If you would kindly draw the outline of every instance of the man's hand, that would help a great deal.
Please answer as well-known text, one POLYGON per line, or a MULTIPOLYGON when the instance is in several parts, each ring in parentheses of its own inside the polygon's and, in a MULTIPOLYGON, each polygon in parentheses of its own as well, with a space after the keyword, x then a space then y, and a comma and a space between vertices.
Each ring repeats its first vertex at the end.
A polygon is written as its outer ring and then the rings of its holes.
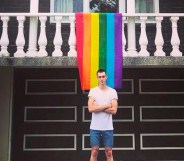
POLYGON ((118 105, 118 103, 116 99, 113 99, 111 104, 108 104, 108 109, 107 107, 104 111, 111 114, 116 114, 118 105))

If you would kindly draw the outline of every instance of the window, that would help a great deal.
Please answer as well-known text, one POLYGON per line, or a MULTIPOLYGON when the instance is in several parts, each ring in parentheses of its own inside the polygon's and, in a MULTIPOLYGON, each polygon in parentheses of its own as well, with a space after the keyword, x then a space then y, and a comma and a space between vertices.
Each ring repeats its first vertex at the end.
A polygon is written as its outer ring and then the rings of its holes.
POLYGON ((69 13, 82 12, 83 10, 83 0, 50 0, 51 12, 54 13, 69 13))
POLYGON ((119 0, 90 0, 90 12, 94 12, 107 13, 107 12, 110 13, 114 13, 118 12, 118 8, 119 0))
MULTIPOLYGON (((159 0, 135 0, 135 13, 159 13, 159 0)), ((119 0, 119 6, 120 4, 119 8, 121 12, 126 13, 127 13, 127 8, 128 8, 132 8, 131 3, 127 3, 127 0, 119 0), (131 5, 128 7, 127 6, 127 5, 131 5)))
MULTIPOLYGON (((127 3, 128 0, 50 0, 51 8, 51 12, 58 13, 68 13, 83 12, 83 8, 88 8, 87 11, 88 12, 121 12, 126 13, 128 8, 132 8, 131 3, 127 3), (82 5, 85 4, 85 6, 82 5), (131 6, 126 6, 129 5, 131 6)), ((159 0, 135 0, 135 13, 158 13, 159 11, 159 0)))
POLYGON ((159 0, 135 0, 135 12, 138 13, 155 13, 159 12, 159 0))

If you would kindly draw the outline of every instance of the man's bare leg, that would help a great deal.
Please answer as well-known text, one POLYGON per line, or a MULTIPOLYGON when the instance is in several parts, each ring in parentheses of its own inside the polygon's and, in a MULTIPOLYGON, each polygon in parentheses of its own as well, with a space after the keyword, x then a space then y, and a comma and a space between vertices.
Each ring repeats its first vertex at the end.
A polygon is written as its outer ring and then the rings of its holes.
POLYGON ((107 160, 108 161, 113 161, 112 148, 110 147, 105 147, 105 152, 107 160))
POLYGON ((98 146, 94 146, 96 147, 92 147, 91 154, 90 161, 97 161, 98 154, 99 148, 98 146))

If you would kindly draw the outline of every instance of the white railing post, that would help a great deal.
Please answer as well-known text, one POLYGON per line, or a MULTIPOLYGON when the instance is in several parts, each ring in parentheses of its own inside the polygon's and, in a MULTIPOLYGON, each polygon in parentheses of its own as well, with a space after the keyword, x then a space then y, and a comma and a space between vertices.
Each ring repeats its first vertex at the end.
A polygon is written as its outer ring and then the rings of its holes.
POLYGON ((146 23, 147 17, 140 17, 141 25, 141 32, 139 40, 139 42, 141 49, 138 54, 140 56, 149 56, 149 52, 147 50, 148 41, 146 33, 146 23))
POLYGON ((18 33, 16 41, 17 49, 16 54, 15 52, 14 57, 25 57, 25 53, 23 49, 24 49, 25 42, 24 33, 23 31, 24 27, 25 16, 17 16, 18 24, 19 24, 18 29, 18 33))
POLYGON ((165 54, 163 50, 163 46, 164 42, 161 29, 161 23, 163 19, 163 17, 156 17, 156 36, 155 40, 156 50, 154 54, 154 56, 165 56, 165 54))
POLYGON ((30 17, 30 21, 29 34, 29 47, 26 55, 29 57, 36 57, 37 55, 37 34, 38 18, 36 17, 30 17))
POLYGON ((70 19, 70 34, 68 42, 70 49, 68 53, 68 56, 71 57, 71 56, 76 57, 77 56, 76 47, 76 41, 75 26, 75 17, 72 16, 68 19, 70 19))
MULTIPOLYGON (((28 50, 26 54, 27 56, 32 57, 36 57, 37 55, 37 33, 38 21, 38 17, 34 16, 31 16, 30 18, 29 33, 29 43, 28 50)), ((30 0, 30 13, 34 14, 38 13, 39 0, 30 0)))
POLYGON ((126 19, 126 17, 123 17, 122 28, 122 40, 123 52, 123 56, 126 57, 128 56, 126 50, 125 51, 126 41, 125 32, 124 25, 125 23, 124 22, 126 19))
POLYGON ((172 27, 172 31, 171 42, 173 50, 172 51, 170 55, 173 56, 177 57, 178 56, 182 56, 182 52, 179 51, 180 40, 178 35, 177 26, 177 22, 179 19, 179 17, 171 17, 172 27))
POLYGON ((9 16, 2 16, 1 19, 3 23, 2 32, 1 38, 0 41, 1 50, 0 53, 0 57, 5 56, 10 56, 10 55, 7 50, 7 47, 9 43, 8 34, 8 30, 7 32, 8 26, 9 16))
POLYGON ((40 34, 38 42, 40 50, 38 52, 38 56, 41 57, 47 56, 48 54, 46 50, 47 40, 46 34, 45 30, 46 26, 45 24, 47 19, 47 16, 40 16, 39 19, 41 24, 40 29, 40 34))
POLYGON ((54 43, 55 49, 52 54, 53 57, 62 56, 63 56, 63 54, 61 50, 61 46, 63 42, 61 34, 61 23, 62 17, 60 16, 55 16, 56 24, 56 30, 54 39, 54 43))

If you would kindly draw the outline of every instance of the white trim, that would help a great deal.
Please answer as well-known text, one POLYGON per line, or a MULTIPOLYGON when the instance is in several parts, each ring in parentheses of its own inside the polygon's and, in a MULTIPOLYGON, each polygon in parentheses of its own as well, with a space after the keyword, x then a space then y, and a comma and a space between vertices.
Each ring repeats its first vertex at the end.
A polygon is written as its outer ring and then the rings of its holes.
POLYGON ((136 13, 135 12, 135 0, 127 0, 127 13, 132 14, 136 13))
POLYGON ((77 150, 77 145, 76 134, 24 134, 23 139, 23 151, 72 151, 77 150), (74 147, 70 148, 26 148, 26 138, 29 137, 73 137, 74 141, 74 147))
POLYGON ((159 3, 160 3, 159 0, 153 0, 154 2, 154 9, 155 13, 159 13, 160 12, 159 3))
POLYGON ((121 13, 125 13, 126 11, 126 0, 119 0, 119 12, 121 13))
POLYGON ((25 86, 25 95, 66 95, 64 94, 70 95, 77 94, 77 79, 26 79, 25 86), (44 81, 56 82, 54 81, 67 82, 72 82, 76 85, 75 86, 73 90, 75 91, 67 92, 62 91, 54 92, 29 92, 28 90, 29 82, 46 82, 44 81))
POLYGON ((125 94, 134 94, 134 79, 122 79, 122 84, 124 84, 124 82, 130 82, 131 84, 131 91, 126 91, 128 92, 122 91, 123 92, 118 92, 117 91, 118 95, 125 94))
POLYGON ((146 136, 144 137, 148 136, 146 137, 153 136, 183 136, 184 138, 184 133, 151 133, 147 134, 149 133, 143 133, 145 134, 140 134, 140 149, 143 150, 171 150, 175 149, 174 150, 178 149, 179 150, 184 149, 184 145, 183 147, 173 147, 175 146, 171 147, 173 146, 167 147, 166 146, 164 147, 165 146, 160 147, 162 146, 158 147, 144 147, 143 142, 143 137, 146 136))
POLYGON ((89 7, 90 0, 83 0, 83 12, 89 13, 90 11, 90 5, 89 7))
POLYGON ((38 13, 38 12, 39 8, 38 10, 39 6, 39 0, 30 0, 30 13, 38 13))
POLYGON ((54 0, 50 0, 50 12, 53 13, 54 13, 54 0))
MULTIPOLYGON (((143 116, 143 109, 147 109, 152 108, 156 109, 161 108, 163 109, 166 108, 164 109, 168 108, 166 109, 171 108, 176 109, 176 108, 180 109, 178 108, 183 108, 184 110, 184 106, 140 106, 140 122, 183 122, 184 120, 184 119, 175 119, 177 118, 173 119, 168 119, 170 118, 166 119, 148 119, 150 118, 144 119, 143 116)), ((156 111, 155 112, 156 114, 156 111)))
POLYGON ((180 82, 184 82, 184 79, 139 79, 139 94, 168 94, 166 95, 171 94, 184 94, 183 90, 181 93, 180 91, 176 92, 168 91, 170 92, 162 91, 153 91, 155 92, 151 91, 148 91, 144 92, 142 88, 143 81, 144 82, 150 82, 150 80, 153 84, 153 82, 157 82, 161 81, 164 82, 162 81, 169 82, 175 81, 176 83, 176 81, 180 82))
POLYGON ((24 107, 24 122, 32 122, 36 123, 41 122, 77 122, 77 106, 28 106, 24 107), (69 120, 70 119, 66 120, 61 119, 59 120, 53 120, 55 119, 50 120, 48 119, 49 120, 45 119, 36 119, 38 120, 34 119, 27 119, 28 110, 31 109, 43 109, 41 110, 48 109, 67 109, 65 110, 69 109, 73 109, 71 108, 75 109, 73 110, 74 114, 74 118, 69 120))

